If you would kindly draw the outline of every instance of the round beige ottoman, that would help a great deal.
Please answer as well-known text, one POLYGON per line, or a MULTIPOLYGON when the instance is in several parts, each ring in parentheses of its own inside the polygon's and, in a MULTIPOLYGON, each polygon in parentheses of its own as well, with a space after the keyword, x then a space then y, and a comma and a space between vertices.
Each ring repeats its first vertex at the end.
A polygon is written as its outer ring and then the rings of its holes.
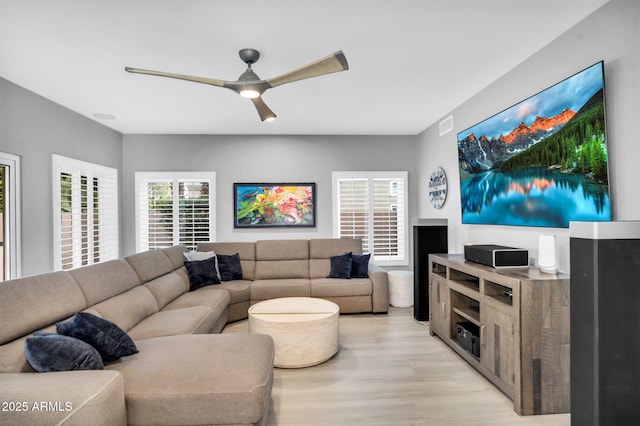
POLYGON ((339 307, 334 303, 323 299, 300 297, 288 297, 269 300, 257 303, 250 307, 248 313, 249 333, 256 334, 266 334, 273 338, 275 345, 275 355, 274 366, 282 368, 300 368, 319 364, 326 361, 339 351, 339 307))

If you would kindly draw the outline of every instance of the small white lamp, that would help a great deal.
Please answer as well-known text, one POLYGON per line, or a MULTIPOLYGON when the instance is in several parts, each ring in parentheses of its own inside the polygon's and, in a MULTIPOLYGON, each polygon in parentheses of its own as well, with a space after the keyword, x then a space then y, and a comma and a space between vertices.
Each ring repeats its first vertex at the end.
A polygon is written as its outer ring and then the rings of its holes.
POLYGON ((558 272, 556 262, 556 239, 555 235, 539 235, 538 254, 538 266, 541 271, 546 273, 555 274, 558 272))

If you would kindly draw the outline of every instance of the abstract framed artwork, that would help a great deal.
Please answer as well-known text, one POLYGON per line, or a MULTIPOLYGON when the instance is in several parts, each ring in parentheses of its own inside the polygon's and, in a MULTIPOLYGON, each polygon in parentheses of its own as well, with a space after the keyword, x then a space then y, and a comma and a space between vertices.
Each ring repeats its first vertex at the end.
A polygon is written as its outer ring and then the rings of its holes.
POLYGON ((292 227, 316 227, 316 183, 234 183, 234 228, 292 227))

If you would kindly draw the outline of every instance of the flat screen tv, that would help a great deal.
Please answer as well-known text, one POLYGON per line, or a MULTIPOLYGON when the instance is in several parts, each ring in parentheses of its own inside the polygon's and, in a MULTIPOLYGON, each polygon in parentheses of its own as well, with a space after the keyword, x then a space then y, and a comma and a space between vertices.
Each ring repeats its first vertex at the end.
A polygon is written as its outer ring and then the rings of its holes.
POLYGON ((459 164, 462 224, 511 225, 568 228, 570 221, 611 221, 604 97, 604 77, 603 62, 599 62, 556 84, 488 118, 457 135, 459 164))

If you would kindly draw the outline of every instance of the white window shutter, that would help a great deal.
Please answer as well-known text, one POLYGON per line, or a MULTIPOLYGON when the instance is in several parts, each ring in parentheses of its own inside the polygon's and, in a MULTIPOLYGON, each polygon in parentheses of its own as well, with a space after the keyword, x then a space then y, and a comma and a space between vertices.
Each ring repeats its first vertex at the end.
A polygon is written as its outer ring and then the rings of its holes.
POLYGON ((173 246, 174 234, 173 224, 174 220, 174 190, 172 181, 158 180, 154 181, 150 180, 145 180, 144 185, 146 192, 142 192, 140 201, 142 205, 141 213, 141 217, 146 229, 141 235, 144 240, 144 250, 156 249, 173 246))
POLYGON ((355 238, 362 239, 364 253, 369 251, 369 187, 367 179, 339 179, 337 188, 338 194, 338 233, 340 238, 355 238))
POLYGON ((210 182, 207 180, 201 180, 192 179, 179 181, 179 223, 180 243, 185 245, 192 250, 196 250, 198 242, 204 242, 211 241, 212 219, 211 215, 210 182))
POLYGON ((360 238, 363 242, 363 252, 372 254, 373 260, 380 265, 408 265, 407 247, 408 241, 408 217, 407 172, 334 172, 334 236, 340 238, 360 238))
POLYGON ((54 154, 52 158, 53 167, 54 219, 54 269, 59 270, 67 270, 117 258, 119 254, 118 241, 118 189, 116 169, 72 159, 54 154))
POLYGON ((185 244, 189 250, 195 250, 199 242, 215 241, 215 172, 136 172, 135 182, 136 196, 136 251, 143 251, 167 247, 178 244, 185 244))

